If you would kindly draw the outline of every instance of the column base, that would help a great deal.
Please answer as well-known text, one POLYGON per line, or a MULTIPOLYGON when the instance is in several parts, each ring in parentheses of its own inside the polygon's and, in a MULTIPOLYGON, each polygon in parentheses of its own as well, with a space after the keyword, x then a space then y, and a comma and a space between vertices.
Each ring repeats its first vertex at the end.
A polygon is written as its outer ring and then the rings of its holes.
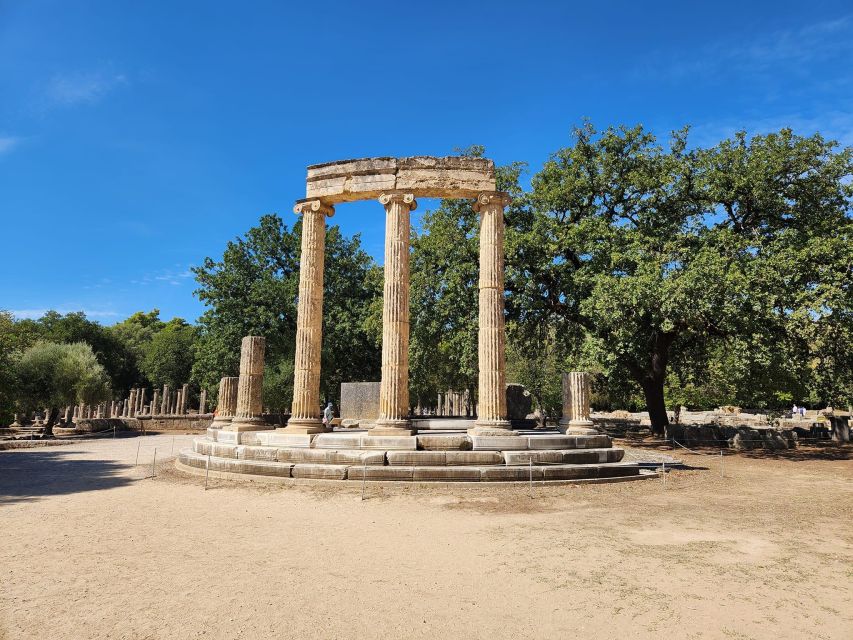
POLYGON ((595 435, 601 433, 600 431, 591 420, 567 420, 564 418, 558 422, 557 429, 561 432, 570 435, 595 435))
POLYGON ((274 429, 274 426, 266 424, 263 419, 259 417, 254 418, 233 418, 231 422, 227 425, 222 427, 222 431, 240 432, 255 431, 270 430, 274 429))
POLYGON ((209 428, 218 429, 225 428, 232 423, 233 417, 229 416, 227 417, 215 417, 212 422, 209 428))
POLYGON ((368 431, 367 436, 410 436, 415 434, 416 430, 412 428, 411 420, 406 419, 380 419, 376 421, 375 426, 368 431))
POLYGON ((276 429, 277 432, 289 434, 311 434, 324 433, 328 431, 320 419, 309 418, 297 419, 291 418, 285 427, 276 429))
POLYGON ((468 435, 475 436, 487 436, 491 437, 498 436, 506 436, 511 437, 520 435, 517 431, 513 431, 510 422, 506 420, 478 421, 474 422, 474 427, 467 429, 468 435))

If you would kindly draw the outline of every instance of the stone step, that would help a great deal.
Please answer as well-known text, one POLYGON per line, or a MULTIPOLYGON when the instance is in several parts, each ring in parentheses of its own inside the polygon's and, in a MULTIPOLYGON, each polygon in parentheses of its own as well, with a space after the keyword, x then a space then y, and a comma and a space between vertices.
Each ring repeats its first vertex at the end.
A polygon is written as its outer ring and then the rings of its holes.
POLYGON ((541 466, 473 465, 394 465, 372 464, 363 465, 282 462, 216 457, 200 454, 190 449, 183 449, 177 458, 181 464, 202 470, 218 471, 239 474, 311 479, 337 480, 411 481, 486 482, 512 481, 573 480, 605 479, 640 475, 640 466, 630 463, 580 464, 560 464, 541 466))
POLYGON ((623 459, 625 452, 622 448, 612 448, 588 449, 548 450, 520 451, 502 451, 502 459, 506 465, 529 465, 532 459, 534 465, 539 464, 583 464, 614 463, 619 462, 623 459))

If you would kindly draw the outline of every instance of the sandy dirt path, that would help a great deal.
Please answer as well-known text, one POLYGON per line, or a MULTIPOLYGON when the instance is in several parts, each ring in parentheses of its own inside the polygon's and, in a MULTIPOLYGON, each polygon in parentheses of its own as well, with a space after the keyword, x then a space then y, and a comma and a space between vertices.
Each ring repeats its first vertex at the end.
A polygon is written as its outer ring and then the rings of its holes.
MULTIPOLYGON (((726 457, 722 479, 717 460, 679 451, 682 460, 709 470, 672 472, 664 485, 657 480, 609 485, 535 486, 532 499, 527 486, 367 486, 367 500, 361 501, 361 485, 285 486, 212 480, 206 492, 203 478, 183 475, 172 468, 172 435, 85 441, 68 446, 0 452, 0 638, 493 638, 853 638, 853 461, 853 449, 825 449, 818 459, 800 452, 793 458, 726 457), (154 446, 160 463, 155 478, 149 478, 154 446), (140 466, 133 463, 140 442, 140 466)), ((192 438, 179 435, 173 444, 175 453, 192 438)))

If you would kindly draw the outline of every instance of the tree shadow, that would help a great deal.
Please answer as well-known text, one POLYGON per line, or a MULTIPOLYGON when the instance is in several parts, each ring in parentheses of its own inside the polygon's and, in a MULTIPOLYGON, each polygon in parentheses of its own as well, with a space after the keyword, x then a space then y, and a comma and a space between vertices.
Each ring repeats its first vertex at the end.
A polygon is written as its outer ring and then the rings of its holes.
POLYGON ((134 465, 108 460, 75 459, 73 451, 39 450, 0 451, 0 506, 21 502, 37 500, 45 497, 71 494, 81 492, 109 489, 131 484, 135 479, 121 474, 134 465))
POLYGON ((842 445, 828 441, 824 443, 816 443, 808 445, 801 445, 793 449, 771 451, 762 449, 740 452, 745 457, 756 459, 774 459, 794 461, 836 461, 853 459, 853 445, 842 445))

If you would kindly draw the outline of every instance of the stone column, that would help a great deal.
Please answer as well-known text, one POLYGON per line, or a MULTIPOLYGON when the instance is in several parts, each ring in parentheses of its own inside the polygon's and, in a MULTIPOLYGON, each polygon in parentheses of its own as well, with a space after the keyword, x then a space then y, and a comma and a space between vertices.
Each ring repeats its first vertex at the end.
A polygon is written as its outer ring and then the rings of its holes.
POLYGON ((515 435, 507 418, 505 374, 504 265, 504 222, 503 211, 510 201, 508 194, 498 192, 487 192, 479 195, 473 207, 480 215, 479 333, 478 338, 479 377, 478 383, 479 399, 478 416, 473 429, 469 430, 472 435, 515 435))
POLYGON ((159 390, 154 389, 153 396, 150 412, 152 416, 153 415, 160 410, 160 397, 159 390))
POLYGON ((169 409, 170 390, 168 385, 163 385, 163 392, 161 407, 160 412, 164 415, 168 413, 169 409))
POLYGON ((264 337, 248 336, 242 339, 240 369, 235 416, 229 425, 223 428, 229 431, 253 431, 272 428, 264 423, 262 416, 262 403, 265 341, 264 337))
POLYGON ((285 428, 280 430, 288 433, 305 434, 324 432, 321 416, 320 403, 320 380, 322 337, 322 318, 324 275, 325 233, 325 217, 334 215, 334 208, 317 200, 309 200, 296 203, 294 212, 302 215, 302 229, 295 361, 294 386, 291 415, 285 428))
POLYGON ((409 416, 409 298, 410 212, 416 209, 417 204, 412 193, 390 192, 381 195, 379 200, 385 207, 386 217, 383 311, 382 368, 379 404, 379 415, 374 428, 369 431, 369 435, 409 435, 413 433, 409 416))
POLYGON ((230 424, 236 410, 239 377, 222 377, 220 383, 218 397, 216 414, 211 425, 212 428, 221 428, 230 424))
POLYGON ((182 390, 178 389, 180 390, 176 390, 175 395, 174 407, 172 413, 176 415, 180 415, 180 409, 182 401, 182 390))
POLYGON ((207 393, 206 389, 202 389, 200 392, 199 405, 198 414, 201 415, 206 413, 207 393))
POLYGON ((563 414, 557 428, 562 432, 577 435, 585 435, 599 433, 590 419, 590 385, 589 374, 585 372, 569 372, 562 375, 563 414))
POLYGON ((142 414, 144 405, 145 397, 147 389, 142 387, 139 391, 137 401, 137 415, 142 414))
POLYGON ((187 411, 189 392, 189 384, 184 384, 181 391, 181 395, 180 414, 185 415, 187 411))

